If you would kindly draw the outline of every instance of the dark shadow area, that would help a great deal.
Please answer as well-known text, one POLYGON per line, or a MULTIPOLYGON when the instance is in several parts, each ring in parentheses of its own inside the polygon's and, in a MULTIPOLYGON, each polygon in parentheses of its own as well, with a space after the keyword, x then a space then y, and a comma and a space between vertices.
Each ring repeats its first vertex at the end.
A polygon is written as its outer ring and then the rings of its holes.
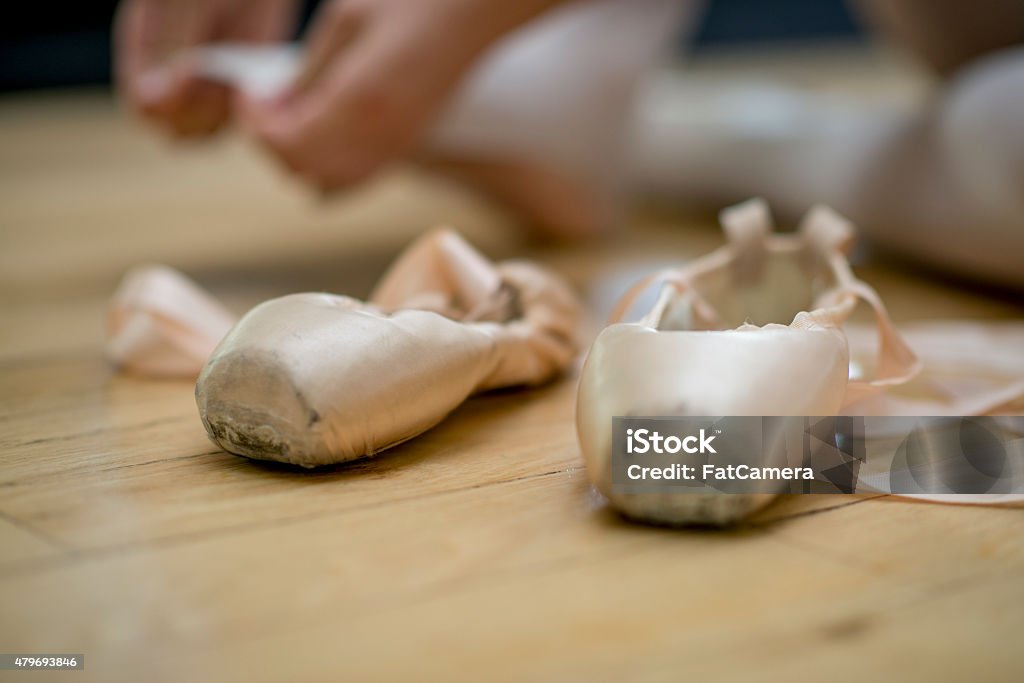
POLYGON ((1017 307, 1024 311, 1024 301, 1019 290, 1006 285, 984 281, 966 274, 959 274, 954 271, 941 268, 889 251, 878 249, 870 253, 870 264, 886 267, 893 271, 927 280, 933 284, 942 286, 957 292, 966 292, 1005 304, 1017 307))
MULTIPOLYGON (((114 0, 94 0, 90 2, 63 1, 36 3, 17 1, 7 6, 8 18, 0 27, 0 93, 15 91, 88 85, 109 85, 112 64, 111 45, 111 28, 118 3, 114 0)), ((859 36, 859 30, 843 0, 769 0, 711 0, 693 48, 698 53, 704 48, 746 43, 769 43, 790 41, 851 39, 859 36)), ((296 35, 301 35, 320 2, 316 0, 303 0, 296 35)))

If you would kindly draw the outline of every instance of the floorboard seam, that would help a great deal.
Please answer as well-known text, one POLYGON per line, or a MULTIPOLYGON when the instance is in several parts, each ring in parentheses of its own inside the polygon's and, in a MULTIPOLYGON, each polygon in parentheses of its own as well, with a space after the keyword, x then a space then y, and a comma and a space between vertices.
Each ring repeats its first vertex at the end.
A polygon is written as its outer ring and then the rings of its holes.
POLYGON ((15 448, 66 441, 109 433, 130 433, 158 425, 192 418, 193 414, 159 418, 136 424, 109 428, 98 428, 78 433, 49 437, 40 438, 4 446, 8 448, 15 448))
POLYGON ((84 473, 106 473, 131 468, 218 455, 223 454, 222 450, 212 450, 203 452, 157 459, 136 463, 129 463, 101 468, 94 468, 89 465, 16 479, 0 481, 0 488, 20 486, 37 482, 44 479, 64 479, 70 476, 84 473))
POLYGON ((78 562, 127 554, 137 551, 156 550, 238 533, 252 532, 287 526, 313 520, 360 511, 378 509, 386 505, 399 504, 465 492, 485 487, 498 486, 573 472, 574 468, 561 468, 557 470, 490 482, 480 483, 442 491, 431 492, 404 498, 391 499, 372 504, 355 507, 312 512, 302 515, 255 523, 242 524, 144 541, 135 541, 123 544, 84 550, 70 550, 64 557, 27 561, 23 564, 15 564, 0 570, 0 579, 8 578, 30 572, 38 572, 59 569, 78 562))

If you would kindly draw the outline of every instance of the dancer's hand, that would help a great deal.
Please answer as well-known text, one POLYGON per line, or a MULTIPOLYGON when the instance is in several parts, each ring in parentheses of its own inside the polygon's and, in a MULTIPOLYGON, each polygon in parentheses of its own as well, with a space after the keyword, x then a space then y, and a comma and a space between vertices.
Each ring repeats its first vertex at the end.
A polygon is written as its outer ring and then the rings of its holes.
POLYGON ((199 78, 188 63, 172 58, 181 49, 208 42, 266 42, 284 40, 292 29, 297 0, 123 0, 119 9, 115 29, 115 71, 119 89, 135 111, 171 133, 182 137, 211 134, 228 120, 231 110, 231 93, 226 87, 199 78))
POLYGON ((273 100, 246 100, 242 114, 246 126, 287 167, 321 190, 343 187, 365 178, 383 165, 412 151, 438 110, 476 58, 499 37, 563 0, 517 0, 511 3, 492 0, 332 0, 322 7, 310 33, 306 74, 291 91, 273 100))

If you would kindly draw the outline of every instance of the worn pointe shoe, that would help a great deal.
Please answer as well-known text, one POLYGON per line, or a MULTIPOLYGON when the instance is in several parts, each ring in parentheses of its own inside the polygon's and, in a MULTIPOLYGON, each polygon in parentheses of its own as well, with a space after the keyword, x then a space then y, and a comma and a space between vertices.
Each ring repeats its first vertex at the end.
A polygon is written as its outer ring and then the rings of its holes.
POLYGON ((854 277, 843 253, 854 237, 851 225, 830 210, 820 206, 808 213, 797 234, 770 234, 771 219, 765 202, 753 199, 721 214, 730 244, 682 268, 655 274, 634 288, 617 307, 619 318, 639 293, 656 279, 665 282, 656 304, 639 323, 609 325, 595 341, 584 366, 578 392, 576 429, 590 480, 618 511, 633 519, 662 524, 729 524, 770 503, 775 494, 675 493, 617 493, 611 486, 612 416, 800 416, 837 415, 844 404, 866 396, 881 387, 904 382, 919 371, 917 359, 895 331, 875 291, 854 277), (850 380, 848 342, 841 327, 860 299, 874 308, 879 335, 878 359, 873 380, 850 380))
POLYGON ((577 299, 561 280, 544 269, 525 262, 490 263, 452 231, 440 229, 418 240, 388 271, 368 303, 333 294, 297 294, 267 301, 248 312, 221 342, 201 372, 195 390, 200 415, 211 439, 227 451, 251 458, 284 462, 309 467, 338 463, 373 454, 411 438, 434 426, 471 394, 493 388, 544 383, 564 370, 576 356, 581 309, 577 299))

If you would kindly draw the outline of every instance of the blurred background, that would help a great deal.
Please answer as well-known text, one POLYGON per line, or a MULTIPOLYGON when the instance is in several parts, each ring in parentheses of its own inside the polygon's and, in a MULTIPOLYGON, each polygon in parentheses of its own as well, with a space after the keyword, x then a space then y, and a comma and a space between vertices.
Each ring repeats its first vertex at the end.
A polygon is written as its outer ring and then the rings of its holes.
MULTIPOLYGON (((723 206, 757 195, 767 197, 784 224, 793 222, 813 203, 827 203, 851 218, 876 249, 950 277, 1019 290, 1024 284, 1017 253, 1024 252, 1024 182, 1020 170, 1024 163, 1024 0, 984 0, 980 3, 916 0, 716 0, 702 4, 694 35, 681 29, 674 63, 659 71, 639 97, 622 175, 637 197, 712 214, 723 206)), ((19 3, 0 31, 0 95, 6 101, 53 114, 71 104, 37 98, 71 96, 77 89, 100 102, 109 102, 112 24, 116 1, 19 3)), ((296 33, 303 32, 319 3, 306 0, 296 33)))
MULTIPOLYGON (((111 72, 110 29, 117 2, 113 0, 94 0, 89 2, 17 2, 14 18, 0 26, 0 91, 7 92, 19 90, 86 85, 109 85, 111 72)), ((719 0, 712 3, 704 16, 695 46, 696 50, 756 43, 781 43, 797 41, 861 41, 862 33, 843 0, 777 0, 770 2, 755 0, 719 0)), ((318 3, 314 0, 306 0, 304 15, 306 22, 318 3)))

